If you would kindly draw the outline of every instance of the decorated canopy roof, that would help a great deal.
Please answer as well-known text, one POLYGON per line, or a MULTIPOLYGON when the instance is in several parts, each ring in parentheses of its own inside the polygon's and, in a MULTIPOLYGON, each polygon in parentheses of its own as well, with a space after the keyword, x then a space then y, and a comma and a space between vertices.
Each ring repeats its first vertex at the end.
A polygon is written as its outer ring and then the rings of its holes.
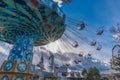
POLYGON ((46 43, 52 42, 56 40, 61 37, 65 29, 64 20, 65 20, 65 16, 64 14, 57 5, 56 3, 50 0, 0 0, 0 40, 7 42, 11 44, 14 44, 16 37, 16 36, 20 35, 24 35, 33 36, 35 37, 35 44, 36 46, 43 45, 48 44, 46 43))

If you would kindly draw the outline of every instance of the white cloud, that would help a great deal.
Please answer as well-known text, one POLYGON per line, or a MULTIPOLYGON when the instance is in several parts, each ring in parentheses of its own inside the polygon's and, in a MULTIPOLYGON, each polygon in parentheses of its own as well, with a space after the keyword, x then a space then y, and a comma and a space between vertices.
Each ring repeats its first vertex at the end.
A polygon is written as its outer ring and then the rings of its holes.
POLYGON ((0 46, 0 52, 6 54, 4 55, 8 55, 9 54, 9 50, 7 50, 0 46))
POLYGON ((52 0, 56 2, 57 2, 60 7, 62 6, 62 2, 64 1, 60 0, 52 0))

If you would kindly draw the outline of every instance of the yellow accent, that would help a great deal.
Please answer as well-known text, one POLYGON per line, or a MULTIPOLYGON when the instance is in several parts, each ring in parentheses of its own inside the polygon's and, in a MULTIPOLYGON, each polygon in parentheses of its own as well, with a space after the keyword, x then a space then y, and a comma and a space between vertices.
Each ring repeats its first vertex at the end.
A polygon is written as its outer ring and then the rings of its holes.
POLYGON ((0 27, 0 32, 2 32, 5 28, 4 27, 0 27))
POLYGON ((22 62, 18 61, 13 61, 11 60, 12 61, 14 65, 9 71, 5 71, 4 68, 5 64, 10 60, 6 60, 7 61, 4 61, 1 67, 0 71, 0 80, 1 80, 2 77, 4 76, 8 76, 9 80, 16 80, 17 77, 22 77, 23 79, 24 80, 28 80, 30 78, 33 80, 34 76, 34 73, 31 73, 30 70, 30 63, 26 62, 23 62, 27 65, 27 69, 25 71, 21 72, 17 69, 18 64, 22 62))

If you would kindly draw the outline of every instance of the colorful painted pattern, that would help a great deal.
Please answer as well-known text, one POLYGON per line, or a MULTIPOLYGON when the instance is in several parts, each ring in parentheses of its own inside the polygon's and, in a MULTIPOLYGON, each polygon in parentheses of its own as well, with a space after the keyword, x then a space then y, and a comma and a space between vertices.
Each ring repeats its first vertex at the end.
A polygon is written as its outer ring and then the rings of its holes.
MULTIPOLYGON (((13 47, 13 49, 11 49, 8 59, 9 60, 18 60, 24 62, 28 62, 32 63, 33 56, 33 52, 31 51, 33 51, 34 41, 34 37, 33 36, 29 36, 23 35, 21 36, 17 36, 15 43, 13 47)), ((20 65, 21 69, 24 69, 21 67, 20 65)))
POLYGON ((5 64, 4 69, 6 71, 7 71, 11 70, 13 66, 13 62, 11 61, 9 61, 5 64))
POLYGON ((61 37, 65 29, 64 21, 65 19, 65 15, 63 13, 55 3, 50 0, 39 0, 40 1, 36 2, 38 0, 33 1, 34 0, 0 0, 0 40, 7 42, 11 44, 15 44, 16 38, 18 36, 26 35, 29 36, 34 36, 35 40, 34 42, 36 47, 37 46, 44 45, 54 41, 61 37))

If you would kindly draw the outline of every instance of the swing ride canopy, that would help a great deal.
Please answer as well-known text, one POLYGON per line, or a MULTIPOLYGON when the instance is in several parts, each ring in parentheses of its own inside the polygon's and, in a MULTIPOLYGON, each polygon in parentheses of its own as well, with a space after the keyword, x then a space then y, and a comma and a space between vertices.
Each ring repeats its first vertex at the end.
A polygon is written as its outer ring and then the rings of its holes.
POLYGON ((61 37, 65 29, 64 20, 65 22, 65 16, 63 12, 61 10, 57 5, 56 3, 51 0, 0 0, 0 40, 11 44, 14 44, 16 37, 21 35, 34 36, 35 40, 35 46, 38 46, 47 44, 56 40, 61 37))

